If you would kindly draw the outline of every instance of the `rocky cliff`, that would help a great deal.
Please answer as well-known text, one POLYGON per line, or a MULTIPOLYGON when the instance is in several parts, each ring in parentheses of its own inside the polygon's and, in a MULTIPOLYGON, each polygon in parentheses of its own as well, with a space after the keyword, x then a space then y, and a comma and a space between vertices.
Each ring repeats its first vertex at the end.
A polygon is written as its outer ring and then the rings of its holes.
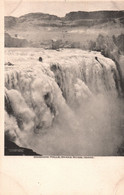
POLYGON ((7 33, 5 33, 5 41, 4 45, 5 43, 5 47, 28 47, 29 45, 28 41, 25 39, 21 39, 13 37, 12 37, 7 33))
POLYGON ((124 11, 101 11, 87 12, 80 11, 76 12, 71 12, 65 15, 65 17, 61 18, 54 15, 39 13, 31 13, 18 17, 19 18, 9 16, 5 17, 5 28, 9 28, 13 27, 17 25, 18 26, 22 25, 22 23, 27 23, 27 21, 29 25, 49 26, 89 26, 89 25, 92 26, 98 24, 107 23, 112 21, 116 23, 117 21, 123 24, 124 24, 124 11))

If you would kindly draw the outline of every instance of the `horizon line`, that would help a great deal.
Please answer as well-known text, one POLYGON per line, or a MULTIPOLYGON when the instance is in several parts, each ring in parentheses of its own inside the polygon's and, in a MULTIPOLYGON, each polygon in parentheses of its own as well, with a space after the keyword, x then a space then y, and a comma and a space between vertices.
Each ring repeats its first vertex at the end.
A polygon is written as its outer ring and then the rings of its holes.
POLYGON ((57 16, 58 18, 62 18, 66 16, 68 14, 74 12, 72 13, 83 12, 87 13, 96 12, 114 12, 112 11, 117 12, 124 12, 124 9, 120 10, 113 10, 115 9, 111 10, 104 10, 106 9, 102 10, 90 11, 80 11, 82 10, 76 11, 71 11, 64 14, 66 15, 62 16, 63 17, 53 14, 51 14, 47 12, 46 13, 44 12, 38 12, 40 11, 36 12, 29 12, 24 14, 17 17, 17 16, 8 15, 4 15, 4 17, 12 17, 17 18, 30 14, 34 14, 39 13, 40 15, 40 13, 45 15, 46 14, 53 16, 57 16))

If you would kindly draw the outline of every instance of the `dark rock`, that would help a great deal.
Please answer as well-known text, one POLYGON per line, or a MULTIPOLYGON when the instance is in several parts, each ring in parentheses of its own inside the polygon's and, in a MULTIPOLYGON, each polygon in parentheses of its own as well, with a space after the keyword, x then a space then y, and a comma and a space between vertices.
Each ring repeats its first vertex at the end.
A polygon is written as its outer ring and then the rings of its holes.
POLYGON ((15 65, 10 62, 6 62, 8 63, 4 63, 6 64, 4 65, 13 66, 15 65))
POLYGON ((83 11, 79 11, 77 12, 71 12, 67 14, 66 13, 65 19, 68 20, 72 20, 87 19, 112 19, 117 18, 124 17, 124 11, 99 11, 87 12, 83 11))
POLYGON ((120 146, 119 148, 118 146, 117 155, 122 156, 124 156, 124 140, 123 142, 120 146))
POLYGON ((98 61, 97 55, 96 57, 95 55, 95 59, 98 61))
POLYGON ((20 147, 13 142, 7 139, 9 138, 5 137, 5 149, 4 154, 10 156, 10 155, 19 156, 23 155, 32 156, 37 156, 35 155, 40 156, 42 156, 36 153, 32 150, 27 148, 20 147))
POLYGON ((42 62, 43 61, 42 57, 39 57, 39 61, 42 62))

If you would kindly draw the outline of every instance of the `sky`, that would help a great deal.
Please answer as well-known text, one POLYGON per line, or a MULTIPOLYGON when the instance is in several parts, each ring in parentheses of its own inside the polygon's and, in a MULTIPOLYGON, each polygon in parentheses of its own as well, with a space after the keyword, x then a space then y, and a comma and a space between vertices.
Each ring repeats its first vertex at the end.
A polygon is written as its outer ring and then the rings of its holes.
POLYGON ((35 1, 25 0, 19 0, 13 1, 15 0, 4 1, 4 15, 7 16, 13 16, 18 17, 25 14, 35 12, 49 13, 50 14, 56 15, 61 17, 65 16, 65 14, 70 12, 73 11, 89 11, 108 10, 124 10, 124 1, 119 2, 119 1, 114 2, 112 1, 71 1, 71 2, 67 0, 63 1, 62 0, 54 2, 55 1, 41 1, 33 0, 35 1))

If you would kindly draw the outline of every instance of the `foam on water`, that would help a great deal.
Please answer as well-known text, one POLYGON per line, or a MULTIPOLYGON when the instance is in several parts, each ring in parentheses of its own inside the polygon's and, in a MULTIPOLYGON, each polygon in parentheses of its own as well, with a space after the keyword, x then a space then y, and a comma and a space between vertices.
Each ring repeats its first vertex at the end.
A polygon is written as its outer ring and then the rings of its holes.
POLYGON ((121 121, 121 104, 118 97, 122 93, 119 76, 115 63, 111 60, 102 56, 100 53, 94 52, 88 52, 80 50, 74 50, 48 51, 37 49, 6 49, 6 57, 5 61, 9 61, 13 63, 13 67, 6 66, 5 81, 6 92, 5 101, 6 116, 5 119, 5 133, 16 143, 21 146, 31 148, 40 154, 69 155, 112 155, 116 153, 117 147, 121 142, 121 129, 120 125, 121 121), (38 59, 41 55, 44 61, 39 63, 38 59))

